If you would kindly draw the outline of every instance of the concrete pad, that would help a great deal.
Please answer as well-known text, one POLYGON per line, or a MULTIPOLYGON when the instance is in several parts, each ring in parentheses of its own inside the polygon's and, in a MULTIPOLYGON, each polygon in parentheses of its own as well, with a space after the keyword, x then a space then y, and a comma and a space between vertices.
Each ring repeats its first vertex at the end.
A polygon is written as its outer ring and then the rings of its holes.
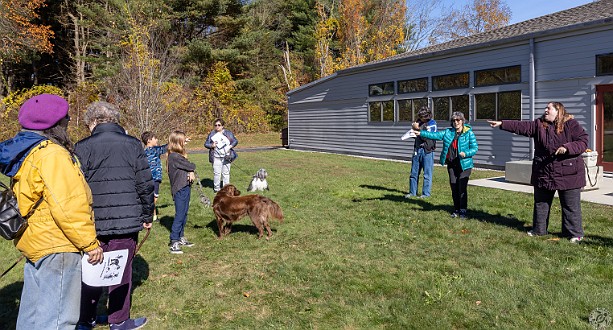
MULTIPOLYGON (((582 191, 581 196, 582 200, 595 203, 613 206, 613 177, 609 176, 600 178, 601 182, 598 189, 587 191, 582 191)), ((514 191, 529 193, 533 193, 533 187, 529 185, 513 183, 506 181, 504 176, 496 177, 474 180, 469 180, 469 185, 514 191)))

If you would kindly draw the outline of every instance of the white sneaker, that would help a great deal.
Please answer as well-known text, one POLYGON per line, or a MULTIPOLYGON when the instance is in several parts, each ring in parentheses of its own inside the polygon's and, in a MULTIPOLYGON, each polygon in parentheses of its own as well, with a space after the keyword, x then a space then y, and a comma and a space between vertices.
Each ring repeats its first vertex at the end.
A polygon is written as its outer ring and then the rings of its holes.
POLYGON ((583 240, 583 237, 574 237, 570 238, 570 243, 578 243, 583 240))

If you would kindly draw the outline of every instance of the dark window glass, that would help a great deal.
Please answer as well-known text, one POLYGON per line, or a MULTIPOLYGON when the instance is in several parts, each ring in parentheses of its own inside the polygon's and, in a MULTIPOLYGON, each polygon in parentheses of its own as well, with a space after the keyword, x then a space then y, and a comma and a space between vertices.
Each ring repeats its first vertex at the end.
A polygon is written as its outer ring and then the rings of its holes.
POLYGON ((521 91, 512 91, 510 92, 491 93, 475 95, 476 111, 476 115, 477 119, 486 120, 521 120, 521 91))
POLYGON ((381 102, 371 102, 370 104, 369 102, 370 121, 373 122, 380 122, 381 120, 381 102))
POLYGON ((452 108, 452 112, 462 112, 467 121, 469 121, 470 120, 469 115, 469 99, 468 95, 460 95, 458 96, 453 96, 449 98, 451 98, 452 108))
POLYGON ((398 114, 399 116, 398 121, 407 121, 411 122, 415 120, 417 113, 421 107, 427 107, 428 103, 427 98, 421 98, 417 99, 398 100, 398 114))
POLYGON ((398 121, 402 122, 404 121, 408 122, 412 122, 413 121, 412 100, 408 99, 409 100, 399 100, 398 103, 398 121))
POLYGON ((394 121, 394 102, 395 101, 391 100, 390 101, 386 101, 382 102, 383 112, 383 121, 394 121))
POLYGON ((497 120, 511 119, 516 120, 521 120, 521 91, 514 91, 512 92, 504 92, 498 93, 498 115, 497 120))
POLYGON ((606 54, 602 55, 597 55, 596 58, 596 75, 613 75, 613 54, 606 54))
POLYGON ((469 88, 469 73, 467 72, 465 73, 452 74, 450 75, 436 76, 432 77, 432 85, 433 83, 432 89, 436 91, 437 90, 441 90, 463 88, 469 88))
POLYGON ((496 120, 496 93, 489 93, 487 94, 481 94, 475 95, 475 103, 476 119, 483 119, 496 120))
POLYGON ((388 82, 386 83, 382 83, 369 85, 369 96, 388 95, 393 95, 394 93, 394 83, 392 82, 388 82))
POLYGON ((428 105, 428 101, 427 98, 422 98, 418 99, 414 99, 413 102, 414 114, 414 118, 416 118, 417 112, 418 112, 420 108, 429 106, 428 105))
POLYGON ((425 92, 428 90, 428 79, 426 78, 420 78, 418 79, 406 80, 402 81, 398 81, 398 93, 425 92))
POLYGON ((449 104, 449 97, 442 97, 438 98, 433 98, 434 115, 434 119, 437 120, 443 120, 447 121, 450 119, 449 104))
POLYGON ((521 82, 521 66, 516 66, 501 68, 492 69, 476 71, 475 74, 475 86, 483 86, 505 84, 513 83, 517 83, 521 82))

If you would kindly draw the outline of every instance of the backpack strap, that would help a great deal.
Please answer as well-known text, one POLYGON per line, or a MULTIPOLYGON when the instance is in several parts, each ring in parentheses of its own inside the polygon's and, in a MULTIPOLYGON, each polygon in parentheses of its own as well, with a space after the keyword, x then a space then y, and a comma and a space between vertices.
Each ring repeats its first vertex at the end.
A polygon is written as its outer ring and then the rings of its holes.
MULTIPOLYGON (((32 215, 35 211, 37 207, 41 204, 44 199, 45 198, 41 196, 41 198, 36 202, 32 208, 23 218, 27 220, 28 218, 32 216, 32 215)), ((4 187, 11 190, 12 193, 12 188, 14 185, 13 177, 11 177, 10 182, 10 188, 6 187, 6 185, 5 185, 0 182, 0 184, 4 187)))

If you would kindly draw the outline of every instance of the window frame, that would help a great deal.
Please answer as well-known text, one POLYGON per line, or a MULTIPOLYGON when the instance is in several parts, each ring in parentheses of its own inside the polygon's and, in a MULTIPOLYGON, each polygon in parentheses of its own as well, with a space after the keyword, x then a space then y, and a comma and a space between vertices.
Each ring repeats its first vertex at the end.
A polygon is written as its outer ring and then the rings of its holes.
POLYGON ((470 71, 464 71, 462 72, 447 74, 443 75, 431 76, 431 90, 434 91, 442 91, 459 89, 463 89, 470 88, 470 71), (435 88, 435 80, 438 78, 453 76, 459 76, 461 75, 466 75, 466 79, 467 81, 465 86, 456 87, 444 88, 435 88))
POLYGON ((500 116, 499 113, 500 109, 499 104, 500 106, 500 94, 509 93, 519 93, 519 118, 506 118, 501 120, 521 120, 522 114, 522 99, 523 95, 521 90, 510 90, 508 91, 502 91, 486 93, 477 93, 473 94, 474 106, 474 120, 483 122, 489 120, 494 120, 498 121, 500 116), (480 95, 489 95, 494 93, 495 97, 494 102, 494 108, 495 106, 494 112, 495 118, 479 118, 479 103, 476 98, 480 95))
POLYGON ((389 81, 387 82, 377 83, 368 85, 368 96, 370 97, 385 96, 394 95, 396 86, 394 81, 389 81), (376 85, 380 85, 382 92, 381 94, 372 94, 370 89, 374 86, 378 86, 376 85), (385 93, 385 85, 388 85, 386 84, 391 84, 392 86, 391 93, 385 93))
POLYGON ((521 69, 521 65, 514 65, 510 66, 494 68, 473 71, 474 86, 477 87, 483 87, 501 85, 516 84, 521 83, 522 79, 521 69), (518 68, 519 70, 519 80, 517 81, 508 82, 504 82, 488 84, 479 84, 477 77, 478 74, 483 72, 490 71, 499 70, 510 69, 513 68, 518 68))
POLYGON ((613 61, 613 53, 607 53, 605 54, 599 54, 595 55, 595 76, 606 76, 613 75, 613 71, 606 73, 600 73, 599 70, 599 58, 606 57, 610 57, 613 61))
POLYGON ((403 80, 398 80, 396 86, 397 91, 396 89, 397 94, 419 93, 424 92, 428 92, 429 82, 429 81, 428 77, 422 77, 420 78, 411 79, 403 80), (420 81, 421 80, 425 80, 425 89, 423 90, 407 91, 405 92, 400 90, 400 87, 401 83, 406 82, 416 81, 420 81))
POLYGON ((368 104, 368 123, 378 123, 382 124, 387 123, 395 123, 397 118, 396 115, 396 103, 394 99, 390 99, 388 100, 377 100, 369 101, 368 104), (384 104, 386 103, 391 103, 392 107, 392 113, 393 117, 392 120, 384 120, 384 104), (374 103, 379 103, 379 108, 378 112, 379 114, 379 118, 377 121, 373 121, 372 118, 371 104, 373 104, 374 103))
POLYGON ((416 113, 419 109, 415 107, 415 102, 416 100, 420 100, 425 101, 427 107, 429 102, 428 97, 417 97, 415 98, 408 98, 396 100, 396 118, 395 122, 400 123, 410 123, 415 122, 416 118, 416 113), (405 101, 410 101, 411 105, 411 119, 410 121, 404 120, 400 120, 400 105, 399 103, 405 101))
POLYGON ((449 95, 436 97, 432 97, 432 109, 433 118, 437 121, 450 121, 452 113, 459 110, 454 109, 454 103, 452 98, 461 97, 465 97, 467 102, 467 110, 463 112, 467 123, 470 122, 470 94, 458 94, 456 95, 449 95), (447 108, 448 118, 446 119, 437 118, 437 112, 436 105, 437 99, 444 99, 447 98, 447 108))

